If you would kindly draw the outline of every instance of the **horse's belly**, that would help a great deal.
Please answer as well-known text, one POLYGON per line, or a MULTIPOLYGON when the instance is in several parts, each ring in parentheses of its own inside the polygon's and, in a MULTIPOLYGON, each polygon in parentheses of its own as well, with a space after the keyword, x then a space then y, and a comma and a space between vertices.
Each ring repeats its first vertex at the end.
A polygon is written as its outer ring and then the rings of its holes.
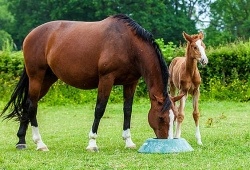
POLYGON ((98 78, 86 78, 81 80, 73 79, 73 80, 69 78, 69 79, 64 77, 62 78, 58 78, 67 84, 74 87, 82 89, 93 89, 98 87, 98 78))
POLYGON ((59 79, 65 83, 71 86, 82 89, 93 89, 98 87, 98 82, 99 78, 97 70, 93 65, 91 70, 87 64, 81 64, 81 66, 79 66, 77 62, 75 63, 70 65, 70 67, 66 66, 67 65, 55 64, 51 68, 53 72, 58 78, 59 79))

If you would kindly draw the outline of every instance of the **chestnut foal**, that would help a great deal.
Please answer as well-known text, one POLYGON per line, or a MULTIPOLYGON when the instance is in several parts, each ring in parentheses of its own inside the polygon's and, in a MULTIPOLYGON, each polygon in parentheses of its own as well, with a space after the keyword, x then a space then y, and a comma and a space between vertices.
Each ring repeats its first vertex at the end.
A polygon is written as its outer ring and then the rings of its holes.
POLYGON ((201 32, 198 34, 193 35, 189 35, 183 32, 183 36, 187 42, 185 57, 178 57, 174 58, 170 65, 169 69, 170 75, 169 79, 170 89, 170 95, 174 97, 177 88, 180 94, 185 94, 180 101, 176 123, 176 129, 175 138, 180 138, 181 134, 181 124, 184 118, 184 111, 186 99, 188 98, 188 94, 192 94, 193 104, 193 117, 195 122, 196 130, 196 137, 198 145, 202 145, 201 137, 199 127, 199 120, 200 114, 198 108, 198 101, 200 93, 199 88, 201 83, 201 79, 199 71, 197 67, 197 61, 199 61, 201 65, 205 65, 208 63, 208 59, 205 53, 205 45, 202 41, 204 37, 203 33, 201 32))

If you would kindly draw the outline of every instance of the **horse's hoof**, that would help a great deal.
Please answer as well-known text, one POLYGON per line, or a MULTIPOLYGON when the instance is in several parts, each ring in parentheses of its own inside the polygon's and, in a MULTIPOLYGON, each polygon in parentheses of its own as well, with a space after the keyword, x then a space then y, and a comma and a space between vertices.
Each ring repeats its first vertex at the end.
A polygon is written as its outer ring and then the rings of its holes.
POLYGON ((136 145, 132 145, 131 146, 127 146, 124 148, 136 149, 136 145))
POLYGON ((99 152, 98 148, 96 147, 89 147, 91 148, 86 148, 87 151, 94 152, 99 152))
POLYGON ((16 147, 16 149, 23 150, 21 149, 26 149, 27 147, 27 145, 25 144, 17 144, 16 147))
POLYGON ((35 150, 40 151, 48 151, 50 150, 46 147, 41 147, 43 148, 38 148, 35 150))

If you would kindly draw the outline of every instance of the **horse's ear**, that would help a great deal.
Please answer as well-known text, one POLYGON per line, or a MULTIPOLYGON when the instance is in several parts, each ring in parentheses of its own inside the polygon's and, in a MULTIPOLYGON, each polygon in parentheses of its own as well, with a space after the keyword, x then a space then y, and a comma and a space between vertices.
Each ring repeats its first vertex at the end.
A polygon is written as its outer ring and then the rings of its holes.
POLYGON ((183 31, 183 33, 182 33, 185 40, 191 42, 192 40, 191 36, 186 33, 183 31))
POLYGON ((173 102, 175 102, 181 99, 185 94, 181 94, 179 95, 174 97, 170 97, 173 102))
POLYGON ((154 95, 154 96, 159 104, 163 104, 164 102, 164 98, 159 97, 154 95))
POLYGON ((204 39, 204 35, 202 31, 200 31, 199 34, 200 39, 203 40, 204 39))

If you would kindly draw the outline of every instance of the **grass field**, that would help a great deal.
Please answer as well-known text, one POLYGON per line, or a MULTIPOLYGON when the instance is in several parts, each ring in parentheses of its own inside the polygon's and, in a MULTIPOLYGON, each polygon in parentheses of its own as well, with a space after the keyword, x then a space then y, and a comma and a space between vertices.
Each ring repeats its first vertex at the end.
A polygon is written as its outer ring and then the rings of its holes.
MULTIPOLYGON (((216 101, 210 102, 200 101, 200 108, 201 113, 200 124, 203 146, 198 146, 194 137, 195 131, 194 123, 192 117, 191 101, 188 101, 185 111, 186 115, 182 128, 182 137, 185 138, 194 149, 193 152, 170 154, 144 154, 136 152, 140 146, 149 138, 155 137, 153 130, 148 126, 147 115, 150 105, 147 101, 143 100, 134 104, 133 110, 131 131, 133 140, 137 145, 137 149, 124 149, 125 144, 121 137, 123 120, 122 107, 121 103, 115 104, 109 103, 104 116, 99 127, 97 142, 100 152, 96 153, 85 151, 88 144, 88 136, 93 120, 93 112, 95 104, 63 106, 47 106, 43 104, 39 106, 38 115, 39 129, 42 136, 43 140, 49 148, 50 152, 45 152, 35 151, 36 147, 31 138, 31 128, 29 128, 26 137, 28 148, 25 150, 16 150, 15 145, 17 141, 16 133, 18 128, 18 123, 11 121, 4 121, 0 123, 0 169, 12 170, 21 169, 30 169, 34 170, 43 169, 120 169, 224 169, 248 169, 250 165, 250 103, 239 103, 222 101, 218 102, 216 101)), ((1 107, 6 103, 0 103, 1 107)))

